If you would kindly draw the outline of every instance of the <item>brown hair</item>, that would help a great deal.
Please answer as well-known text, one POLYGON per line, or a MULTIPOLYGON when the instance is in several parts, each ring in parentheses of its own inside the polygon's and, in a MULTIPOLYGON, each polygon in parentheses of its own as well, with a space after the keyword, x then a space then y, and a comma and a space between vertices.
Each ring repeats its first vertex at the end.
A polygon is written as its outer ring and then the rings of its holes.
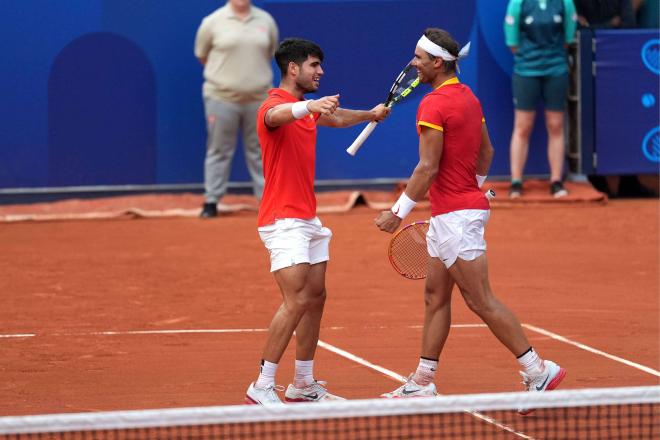
POLYGON ((310 55, 316 57, 322 62, 324 58, 323 52, 318 45, 311 41, 299 38, 287 38, 281 42, 274 56, 277 64, 281 72, 282 77, 286 76, 289 62, 293 62, 300 66, 305 62, 310 55))

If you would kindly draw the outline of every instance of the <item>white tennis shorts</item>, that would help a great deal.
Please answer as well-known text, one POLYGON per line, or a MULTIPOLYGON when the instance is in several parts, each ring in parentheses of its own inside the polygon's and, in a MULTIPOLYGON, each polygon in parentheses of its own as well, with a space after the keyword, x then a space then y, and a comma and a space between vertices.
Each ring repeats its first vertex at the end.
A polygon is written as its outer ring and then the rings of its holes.
POLYGON ((259 235, 270 255, 271 267, 270 271, 272 272, 301 263, 315 264, 329 260, 329 244, 332 234, 330 229, 323 227, 319 219, 315 218, 308 220, 293 218, 278 219, 272 224, 258 228, 259 235))
POLYGON ((447 268, 451 267, 458 258, 469 261, 474 260, 486 251, 486 243, 484 237, 485 226, 488 221, 490 214, 490 210, 480 210, 470 209, 456 211, 432 217, 427 235, 427 248, 430 256, 441 260, 447 268))

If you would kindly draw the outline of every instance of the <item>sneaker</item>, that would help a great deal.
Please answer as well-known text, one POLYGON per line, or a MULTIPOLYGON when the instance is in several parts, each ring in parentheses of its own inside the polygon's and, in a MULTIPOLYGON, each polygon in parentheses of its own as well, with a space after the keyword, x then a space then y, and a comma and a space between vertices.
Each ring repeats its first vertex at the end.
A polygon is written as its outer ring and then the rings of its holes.
POLYGON ((553 197, 558 198, 564 197, 568 195, 568 191, 564 188, 563 183, 560 181, 554 181, 553 183, 552 181, 550 188, 550 192, 553 197))
MULTIPOLYGON (((545 359, 543 373, 533 376, 527 374, 521 371, 520 373, 523 378, 523 384, 525 387, 526 391, 534 392, 550 391, 556 389, 566 375, 566 371, 555 363, 545 359)), ((519 414, 524 415, 531 413, 534 409, 523 408, 518 410, 519 414)))
POLYGON ((419 385, 412 379, 413 375, 411 374, 404 385, 389 393, 385 393, 380 396, 382 398, 402 398, 425 397, 430 397, 437 396, 437 391, 434 383, 432 382, 424 386, 419 385))
POLYGON ((283 404, 276 391, 282 391, 285 389, 281 386, 271 385, 264 388, 257 387, 253 381, 248 388, 245 399, 245 404, 270 405, 274 405, 283 404))
POLYGON ((513 199, 522 197, 523 191, 523 186, 522 182, 516 181, 511 183, 509 190, 509 197, 513 199))
POLYGON ((200 218, 212 218, 217 217, 218 214, 217 209, 217 204, 215 203, 204 203, 202 210, 200 214, 200 218))
POLYGON ((289 385, 285 393, 285 401, 291 403, 308 402, 331 401, 347 400, 343 398, 329 393, 326 388, 327 383, 324 381, 316 381, 311 384, 301 389, 296 387, 292 384, 289 385))

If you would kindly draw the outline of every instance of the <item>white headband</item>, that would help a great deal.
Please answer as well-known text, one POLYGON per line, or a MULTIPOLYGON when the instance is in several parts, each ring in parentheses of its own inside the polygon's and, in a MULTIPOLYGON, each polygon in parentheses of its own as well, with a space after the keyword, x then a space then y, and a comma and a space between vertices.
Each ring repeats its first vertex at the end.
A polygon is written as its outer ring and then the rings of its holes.
POLYGON ((470 41, 459 51, 458 57, 456 57, 451 54, 444 48, 429 40, 424 34, 419 40, 417 44, 425 51, 434 56, 442 59, 446 61, 455 61, 466 57, 469 53, 470 45, 470 41))

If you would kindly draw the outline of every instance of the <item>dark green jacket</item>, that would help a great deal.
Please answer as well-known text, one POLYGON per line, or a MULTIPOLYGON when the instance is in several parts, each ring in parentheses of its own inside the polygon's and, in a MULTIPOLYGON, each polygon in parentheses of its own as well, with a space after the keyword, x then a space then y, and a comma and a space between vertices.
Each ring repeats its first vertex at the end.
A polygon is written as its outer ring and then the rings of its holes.
POLYGON ((554 76, 564 74, 568 71, 566 56, 565 44, 572 42, 574 38, 577 24, 574 4, 572 0, 510 0, 507 10, 504 27, 507 46, 519 48, 514 57, 514 73, 523 76, 554 76))

